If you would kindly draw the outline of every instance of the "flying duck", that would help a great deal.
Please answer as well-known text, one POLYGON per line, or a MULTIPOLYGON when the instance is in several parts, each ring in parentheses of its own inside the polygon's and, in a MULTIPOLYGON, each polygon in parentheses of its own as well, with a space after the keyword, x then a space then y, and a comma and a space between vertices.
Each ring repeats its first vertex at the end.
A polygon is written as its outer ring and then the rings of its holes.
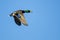
POLYGON ((18 11, 15 11, 9 15, 12 16, 13 16, 15 22, 19 27, 21 24, 21 23, 26 26, 28 26, 28 25, 25 19, 24 14, 25 13, 30 13, 32 11, 30 10, 16 10, 18 11))

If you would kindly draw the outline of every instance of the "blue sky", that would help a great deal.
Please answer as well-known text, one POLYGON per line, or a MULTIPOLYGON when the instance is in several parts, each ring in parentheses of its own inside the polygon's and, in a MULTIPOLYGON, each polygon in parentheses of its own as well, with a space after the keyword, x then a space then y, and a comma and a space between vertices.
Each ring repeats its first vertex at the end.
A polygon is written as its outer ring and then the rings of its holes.
POLYGON ((60 0, 7 0, 3 1, 5 0, 0 0, 0 40, 60 40, 60 0), (13 17, 10 17, 9 14, 14 11, 18 10, 22 9, 24 9, 22 10, 28 9, 32 10, 32 13, 28 14, 24 14, 25 17, 27 22, 29 25, 28 27, 27 27, 23 25, 19 26, 15 24, 13 17))

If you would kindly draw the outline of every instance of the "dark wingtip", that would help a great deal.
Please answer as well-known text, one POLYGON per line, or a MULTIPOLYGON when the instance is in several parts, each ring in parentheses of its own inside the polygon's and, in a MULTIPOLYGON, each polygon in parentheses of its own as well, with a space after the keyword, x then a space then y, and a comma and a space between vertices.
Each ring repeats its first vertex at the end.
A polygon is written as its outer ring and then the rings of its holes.
POLYGON ((12 13, 8 16, 12 16, 14 14, 12 13))

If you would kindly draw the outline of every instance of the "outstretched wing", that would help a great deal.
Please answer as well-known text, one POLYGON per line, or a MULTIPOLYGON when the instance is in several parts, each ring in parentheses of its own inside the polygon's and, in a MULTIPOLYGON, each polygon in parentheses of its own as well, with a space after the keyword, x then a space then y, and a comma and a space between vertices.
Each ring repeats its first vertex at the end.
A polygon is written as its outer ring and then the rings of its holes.
POLYGON ((21 22, 19 18, 15 15, 14 17, 13 15, 15 23, 20 26, 21 24, 21 22))
POLYGON ((24 13, 20 13, 21 19, 20 17, 20 21, 21 21, 23 25, 28 26, 28 25, 23 14, 24 13))

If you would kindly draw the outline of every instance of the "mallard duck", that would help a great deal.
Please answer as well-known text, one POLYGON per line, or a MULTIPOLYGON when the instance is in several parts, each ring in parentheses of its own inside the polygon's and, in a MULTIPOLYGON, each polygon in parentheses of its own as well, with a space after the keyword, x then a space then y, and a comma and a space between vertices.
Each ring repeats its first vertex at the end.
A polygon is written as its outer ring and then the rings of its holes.
POLYGON ((12 16, 13 16, 15 22, 19 27, 21 24, 21 23, 26 26, 28 26, 28 25, 23 14, 26 13, 30 13, 32 11, 28 10, 18 10, 16 11, 15 11, 9 15, 12 16))

